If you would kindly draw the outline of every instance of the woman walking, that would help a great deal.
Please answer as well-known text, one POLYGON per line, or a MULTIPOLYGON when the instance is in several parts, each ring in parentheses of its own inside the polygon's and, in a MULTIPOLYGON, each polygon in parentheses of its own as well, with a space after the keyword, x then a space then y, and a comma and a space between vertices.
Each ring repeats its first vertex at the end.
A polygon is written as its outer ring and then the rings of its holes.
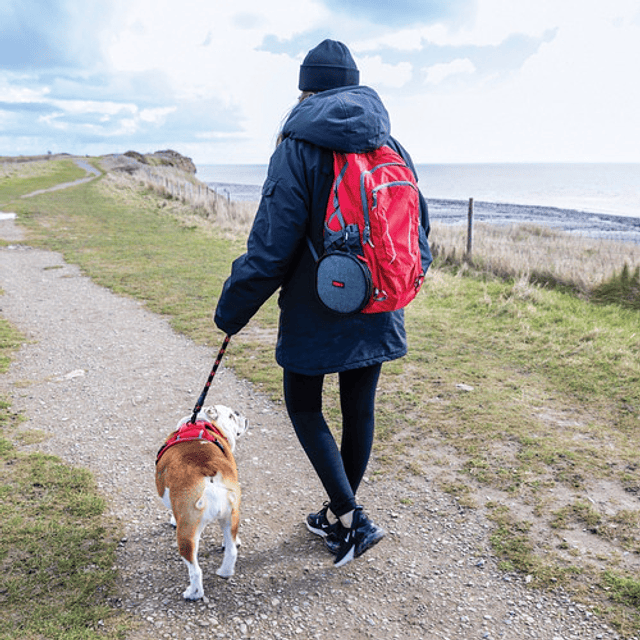
MULTIPOLYGON (((355 498, 368 464, 374 436, 374 408, 376 388, 383 362, 405 356, 407 349, 403 310, 342 316, 331 313, 318 300, 314 290, 314 260, 305 239, 308 235, 317 251, 322 254, 324 218, 333 178, 333 152, 362 153, 387 145, 400 154, 415 172, 409 154, 390 136, 389 116, 375 90, 359 84, 359 71, 346 45, 326 39, 306 55, 299 74, 300 101, 286 120, 270 162, 258 210, 247 243, 247 252, 233 262, 231 275, 225 283, 215 313, 215 324, 230 336, 241 330, 269 297, 279 288, 280 316, 275 358, 283 370, 284 400, 295 431, 329 498, 321 510, 306 517, 308 530, 323 537, 338 567, 357 557, 382 539, 384 531, 370 520, 355 498), (343 431, 339 448, 322 414, 322 403, 324 375, 338 372, 343 431)), ((427 241, 429 225, 426 202, 420 194, 421 217, 420 242, 423 269, 427 269, 432 260, 427 241)))

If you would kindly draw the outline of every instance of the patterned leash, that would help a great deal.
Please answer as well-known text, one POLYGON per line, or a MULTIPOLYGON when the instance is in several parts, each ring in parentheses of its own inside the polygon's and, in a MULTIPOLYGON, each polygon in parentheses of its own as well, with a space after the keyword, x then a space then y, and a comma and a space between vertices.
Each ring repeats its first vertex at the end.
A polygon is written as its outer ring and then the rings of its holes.
POLYGON ((231 338, 231 335, 226 335, 210 374, 203 390, 195 406, 190 422, 194 424, 196 423, 198 414, 202 408, 211 384, 219 366, 231 338))

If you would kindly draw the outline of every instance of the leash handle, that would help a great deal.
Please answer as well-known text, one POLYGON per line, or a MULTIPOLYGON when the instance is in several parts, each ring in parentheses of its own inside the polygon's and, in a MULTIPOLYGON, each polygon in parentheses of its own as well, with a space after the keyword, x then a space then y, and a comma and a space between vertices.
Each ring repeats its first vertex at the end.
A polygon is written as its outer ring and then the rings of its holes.
POLYGON ((190 423, 194 424, 197 420, 197 416, 203 405, 212 382, 231 338, 231 335, 226 335, 215 362, 213 366, 203 390, 194 408, 190 423))

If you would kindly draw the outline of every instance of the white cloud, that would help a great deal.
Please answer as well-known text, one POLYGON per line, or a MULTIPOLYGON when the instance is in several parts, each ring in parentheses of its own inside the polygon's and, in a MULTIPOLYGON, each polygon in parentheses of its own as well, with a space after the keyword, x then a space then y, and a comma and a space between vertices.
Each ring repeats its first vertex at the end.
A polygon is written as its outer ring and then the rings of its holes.
POLYGON ((132 103, 105 102, 78 100, 68 100, 53 99, 45 101, 65 113, 75 115, 97 113, 112 116, 122 112, 135 113, 139 110, 136 105, 132 103))
POLYGON ((147 109, 141 109, 139 116, 141 121, 157 124, 162 124, 168 115, 177 111, 177 107, 173 106, 174 107, 166 107, 147 109))
POLYGON ((376 85, 382 85, 390 87, 400 88, 412 79, 412 65, 407 62, 402 62, 394 65, 384 63, 381 56, 369 56, 361 58, 356 58, 357 64, 361 73, 361 77, 367 78, 367 84, 376 85))
POLYGON ((28 103, 39 102, 45 99, 50 90, 46 87, 40 87, 36 89, 21 86, 13 85, 8 80, 0 78, 0 94, 2 97, 2 101, 9 103, 28 103))
POLYGON ((65 114, 58 112, 38 117, 38 122, 43 123, 55 129, 64 131, 68 129, 67 123, 63 122, 58 122, 58 118, 59 118, 65 114))
POLYGON ((462 74, 473 74, 476 70, 476 66, 467 58, 462 59, 456 59, 451 62, 436 64, 424 70, 426 84, 439 84, 451 76, 462 74))
POLYGON ((427 30, 424 28, 410 28, 372 36, 352 42, 350 48, 355 53, 387 47, 400 51, 411 51, 420 50, 422 46, 424 37, 427 30))

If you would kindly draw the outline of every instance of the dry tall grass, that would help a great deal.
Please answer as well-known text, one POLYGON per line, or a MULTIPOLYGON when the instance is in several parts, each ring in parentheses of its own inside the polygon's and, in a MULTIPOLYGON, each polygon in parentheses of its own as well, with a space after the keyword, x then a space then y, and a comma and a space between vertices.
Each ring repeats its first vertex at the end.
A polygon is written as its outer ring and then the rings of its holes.
POLYGON ((52 163, 45 159, 21 162, 17 160, 9 160, 0 162, 0 179, 17 177, 22 178, 28 178, 46 176, 55 172, 57 168, 56 164, 52 163))
MULTIPOLYGON (((624 243, 576 235, 546 227, 527 224, 504 226, 476 223, 473 229, 473 244, 470 262, 475 268, 501 276, 540 282, 549 282, 570 287, 584 293, 588 293, 621 272, 625 265, 632 271, 640 265, 640 245, 633 243, 624 243)), ((430 239, 434 255, 441 263, 460 264, 469 261, 466 255, 466 227, 447 224, 433 221, 430 239)))
POLYGON ((235 233, 247 232, 252 222, 257 208, 256 202, 237 202, 219 194, 193 175, 167 166, 148 166, 120 155, 116 161, 111 159, 107 162, 103 162, 108 170, 107 179, 122 187, 131 186, 132 182, 167 199, 182 203, 191 209, 192 213, 211 222, 223 230, 235 233))

